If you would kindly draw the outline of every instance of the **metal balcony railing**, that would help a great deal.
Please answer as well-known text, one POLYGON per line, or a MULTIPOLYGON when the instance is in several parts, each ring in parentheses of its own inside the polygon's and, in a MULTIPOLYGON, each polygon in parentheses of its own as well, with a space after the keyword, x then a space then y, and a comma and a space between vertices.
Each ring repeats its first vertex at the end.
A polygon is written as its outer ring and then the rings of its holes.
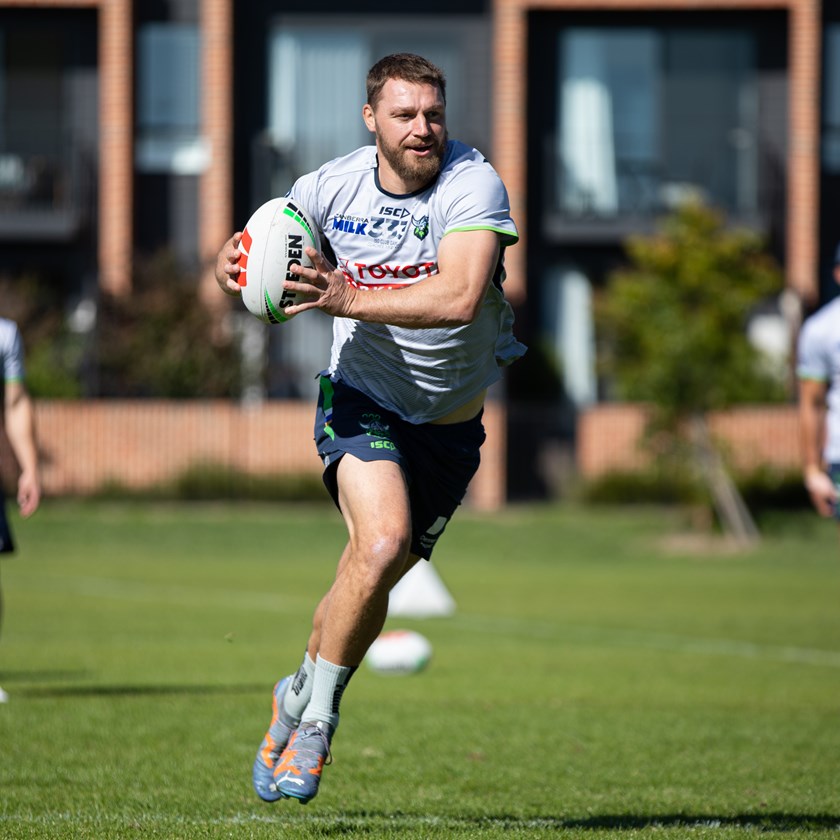
POLYGON ((95 171, 92 155, 86 155, 77 147, 67 146, 60 154, 39 154, 11 151, 0 151, 0 240, 13 240, 57 242, 72 240, 91 223, 94 211, 95 171))
POLYGON ((715 178, 698 177, 687 179, 668 171, 666 163, 660 160, 636 161, 619 158, 609 162, 607 198, 597 192, 602 173, 590 172, 590 181, 582 181, 564 167, 557 152, 556 138, 550 134, 543 140, 540 185, 543 231, 547 238, 559 241, 617 241, 630 234, 648 231, 659 217, 672 211, 687 199, 698 198, 724 211, 733 222, 766 231, 779 226, 784 190, 784 170, 770 146, 759 142, 751 168, 740 174, 746 185, 744 189, 721 189, 720 172, 715 173, 715 178))

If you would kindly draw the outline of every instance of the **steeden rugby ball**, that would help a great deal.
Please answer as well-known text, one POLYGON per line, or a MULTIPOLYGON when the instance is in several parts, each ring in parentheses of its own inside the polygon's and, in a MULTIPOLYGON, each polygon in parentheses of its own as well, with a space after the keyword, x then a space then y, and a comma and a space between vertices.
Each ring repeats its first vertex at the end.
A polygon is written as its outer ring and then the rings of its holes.
POLYGON ((298 293, 283 288, 285 279, 294 280, 300 279, 289 271, 294 264, 311 267, 312 263, 304 251, 305 246, 318 247, 316 229, 308 214, 293 200, 284 197, 270 200, 256 210, 246 224, 238 248, 240 252, 238 281, 244 306, 256 317, 269 324, 280 324, 290 319, 284 312, 287 307, 305 299, 298 293))
POLYGON ((419 672, 427 666, 432 656, 431 642, 419 633, 409 630, 393 630, 381 634, 371 645, 366 656, 367 665, 374 671, 389 674, 407 674, 419 672))

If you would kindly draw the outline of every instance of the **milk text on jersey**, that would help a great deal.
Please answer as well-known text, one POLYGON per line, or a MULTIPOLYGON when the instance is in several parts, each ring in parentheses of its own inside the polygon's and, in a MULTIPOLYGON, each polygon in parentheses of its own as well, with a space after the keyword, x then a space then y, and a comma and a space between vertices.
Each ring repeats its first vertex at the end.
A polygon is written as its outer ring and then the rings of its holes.
POLYGON ((356 235, 368 235, 367 226, 369 220, 350 218, 336 215, 333 219, 333 230, 339 231, 356 235))

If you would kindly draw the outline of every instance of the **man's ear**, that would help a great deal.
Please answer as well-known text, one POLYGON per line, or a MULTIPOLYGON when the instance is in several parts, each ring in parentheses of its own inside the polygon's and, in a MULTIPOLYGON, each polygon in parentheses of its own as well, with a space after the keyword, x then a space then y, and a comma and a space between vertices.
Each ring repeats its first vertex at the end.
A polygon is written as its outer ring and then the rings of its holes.
POLYGON ((366 103, 363 107, 363 118, 367 128, 371 133, 375 133, 376 127, 374 112, 369 103, 366 103))

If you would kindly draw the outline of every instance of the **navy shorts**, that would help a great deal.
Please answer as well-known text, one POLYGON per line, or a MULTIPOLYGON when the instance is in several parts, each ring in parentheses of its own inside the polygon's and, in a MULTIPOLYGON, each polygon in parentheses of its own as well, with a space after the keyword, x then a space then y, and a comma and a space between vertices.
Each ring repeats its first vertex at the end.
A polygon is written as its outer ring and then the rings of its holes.
POLYGON ((315 425, 315 442, 324 466, 323 482, 338 506, 337 463, 346 452, 366 462, 386 460, 399 464, 404 474, 408 488, 412 525, 411 552, 428 560, 447 523, 465 496, 468 485, 478 468, 480 460, 479 450, 485 439, 481 412, 472 420, 451 424, 412 424, 380 406, 367 396, 343 383, 322 376, 315 425))
POLYGON ((0 554, 5 553, 10 553, 14 552, 15 548, 10 526, 6 514, 6 506, 5 499, 1 491, 0 494, 0 554))
POLYGON ((835 504, 834 513, 834 518, 840 521, 840 463, 833 463, 829 465, 828 473, 833 482, 838 493, 838 500, 835 504))

